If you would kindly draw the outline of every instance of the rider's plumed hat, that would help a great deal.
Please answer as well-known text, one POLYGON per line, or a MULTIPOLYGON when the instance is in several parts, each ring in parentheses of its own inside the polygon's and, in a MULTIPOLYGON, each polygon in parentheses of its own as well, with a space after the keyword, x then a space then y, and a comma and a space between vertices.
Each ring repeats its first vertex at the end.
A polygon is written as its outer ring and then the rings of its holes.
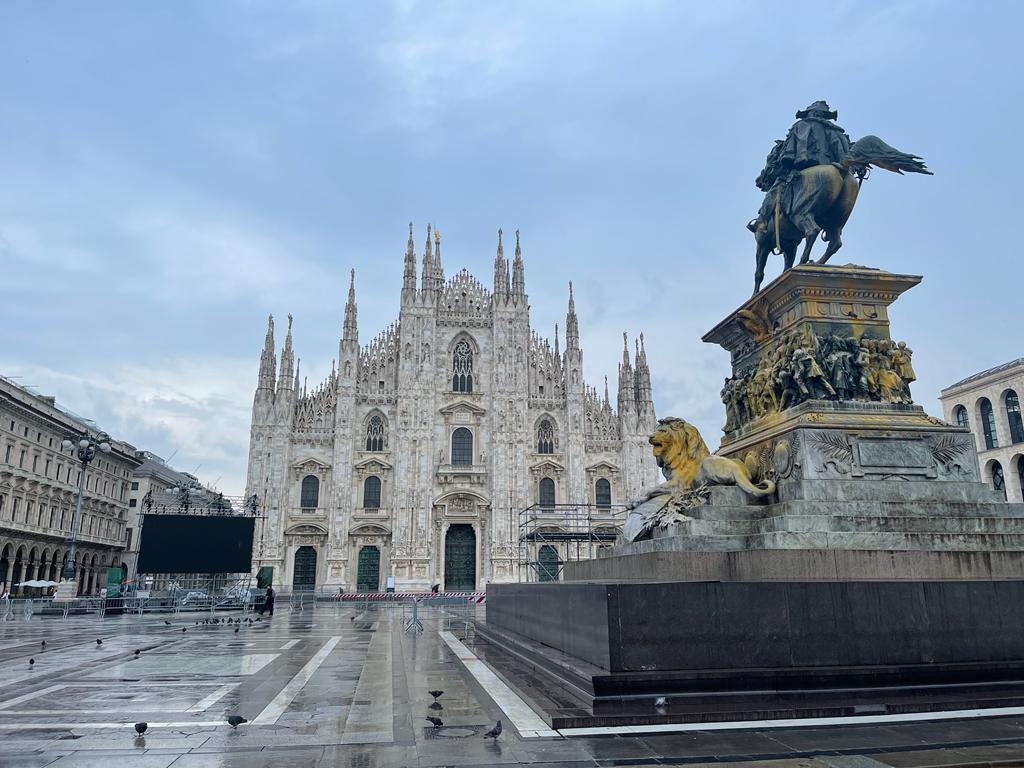
POLYGON ((835 120, 838 114, 837 111, 831 110, 826 101, 822 100, 818 100, 813 103, 804 109, 796 112, 796 119, 802 119, 812 115, 826 119, 835 120))

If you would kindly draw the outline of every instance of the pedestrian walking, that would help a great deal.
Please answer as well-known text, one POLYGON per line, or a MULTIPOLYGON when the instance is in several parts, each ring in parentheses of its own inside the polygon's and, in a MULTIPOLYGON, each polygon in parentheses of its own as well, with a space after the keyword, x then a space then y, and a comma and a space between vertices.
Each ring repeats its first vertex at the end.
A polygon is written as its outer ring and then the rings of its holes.
POLYGON ((265 611, 269 612, 270 617, 272 617, 274 613, 274 606, 275 594, 272 586, 268 584, 265 595, 265 599, 263 605, 258 613, 262 616, 265 611))

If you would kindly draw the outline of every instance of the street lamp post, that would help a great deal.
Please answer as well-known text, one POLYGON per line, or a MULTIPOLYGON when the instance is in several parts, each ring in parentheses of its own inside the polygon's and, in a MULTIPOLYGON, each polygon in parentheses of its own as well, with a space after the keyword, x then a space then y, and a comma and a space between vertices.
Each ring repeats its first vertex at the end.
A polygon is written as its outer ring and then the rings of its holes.
POLYGON ((62 441, 62 447, 66 449, 74 449, 81 465, 75 511, 72 522, 72 529, 69 543, 70 545, 67 560, 62 570, 62 579, 74 583, 75 575, 75 568, 74 564, 84 491, 88 466, 98 452, 109 453, 111 449, 110 438, 105 432, 101 432, 94 438, 88 434, 77 439, 69 437, 62 441))

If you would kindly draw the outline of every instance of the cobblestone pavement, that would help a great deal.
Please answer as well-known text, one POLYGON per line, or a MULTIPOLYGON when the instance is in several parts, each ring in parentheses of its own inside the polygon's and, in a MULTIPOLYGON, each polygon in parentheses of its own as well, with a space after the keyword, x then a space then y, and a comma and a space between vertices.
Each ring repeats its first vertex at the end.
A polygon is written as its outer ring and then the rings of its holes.
POLYGON ((400 609, 382 607, 366 612, 340 604, 243 624, 196 624, 201 615, 61 618, 36 617, 0 623, 0 768, 80 767, 209 768, 340 766, 346 768, 531 765, 540 768, 628 765, 734 764, 797 768, 866 768, 977 765, 1024 765, 1024 718, 1007 718, 885 725, 569 738, 545 730, 532 711, 465 651, 434 609, 422 612, 423 634, 404 633, 400 609), (500 717, 505 730, 496 741, 482 736, 500 717), (225 721, 227 714, 242 715, 250 721, 233 730, 225 721), (137 737, 132 724, 141 720, 150 724, 145 736, 137 737), (439 716, 445 724, 435 729, 425 717, 439 716), (445 691, 433 709, 432 689, 445 691))

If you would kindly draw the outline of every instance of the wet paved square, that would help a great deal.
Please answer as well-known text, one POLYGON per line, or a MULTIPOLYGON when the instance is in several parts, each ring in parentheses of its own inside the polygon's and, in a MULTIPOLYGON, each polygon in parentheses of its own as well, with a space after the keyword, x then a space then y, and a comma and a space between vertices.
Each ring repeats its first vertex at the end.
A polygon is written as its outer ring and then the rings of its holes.
POLYGON ((708 731, 566 738, 548 729, 539 714, 461 641, 462 624, 452 628, 436 608, 421 611, 424 633, 404 633, 400 608, 381 605, 367 611, 340 603, 254 622, 205 624, 201 615, 55 618, 36 617, 0 623, 0 768, 113 766, 195 768, 258 766, 342 766, 346 768, 533 765, 537 768, 689 764, 752 761, 781 768, 872 768, 1004 761, 1024 755, 1024 720, 1015 717, 935 723, 718 732, 708 731), (496 741, 483 736, 501 718, 505 730, 496 741), (250 721, 233 730, 225 720, 232 713, 250 721), (150 724, 145 736, 137 738, 132 725, 139 720, 150 724), (426 717, 440 717, 444 725, 436 729, 426 717), (445 691, 436 703, 429 690, 445 691))

